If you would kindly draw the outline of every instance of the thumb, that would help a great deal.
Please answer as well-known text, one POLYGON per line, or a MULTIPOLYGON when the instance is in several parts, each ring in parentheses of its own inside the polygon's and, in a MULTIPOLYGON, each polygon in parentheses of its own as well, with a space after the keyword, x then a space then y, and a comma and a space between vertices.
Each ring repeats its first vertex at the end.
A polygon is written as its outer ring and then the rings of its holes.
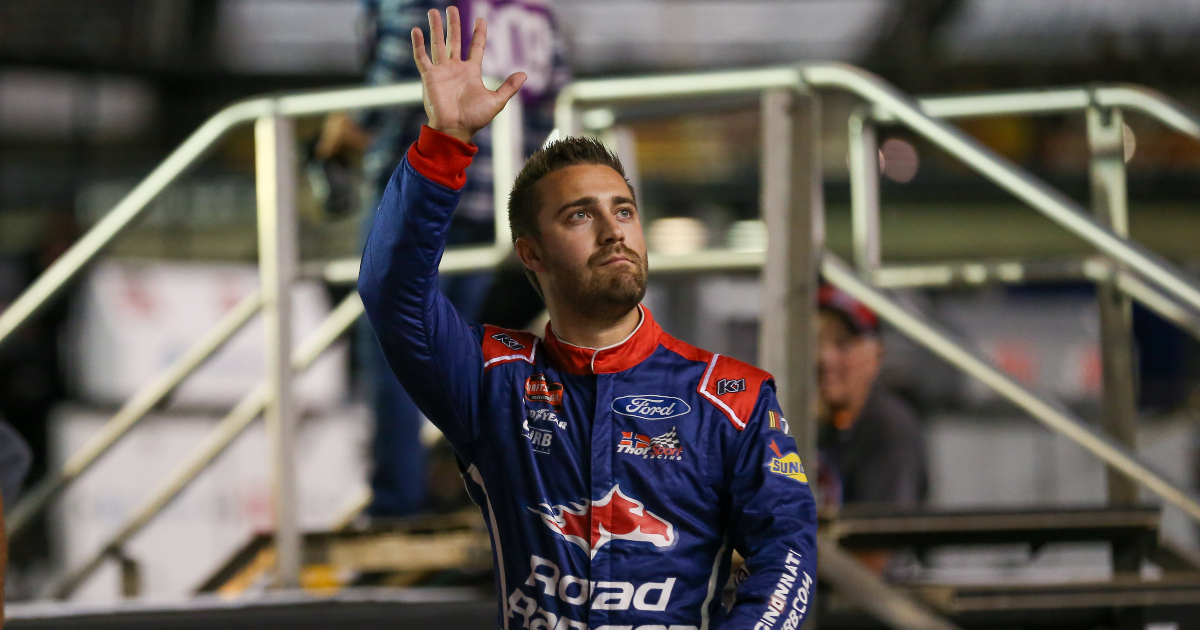
POLYGON ((501 103, 505 104, 516 94, 519 89, 527 80, 527 75, 523 72, 516 72, 509 76, 505 82, 495 92, 500 99, 501 103))

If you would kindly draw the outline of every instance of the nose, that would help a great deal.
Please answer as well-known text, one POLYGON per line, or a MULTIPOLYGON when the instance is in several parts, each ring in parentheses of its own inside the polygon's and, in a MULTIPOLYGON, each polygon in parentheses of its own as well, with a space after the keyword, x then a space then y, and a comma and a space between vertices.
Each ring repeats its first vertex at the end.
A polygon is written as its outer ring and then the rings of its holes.
POLYGON ((604 245, 615 243, 622 243, 626 240, 623 228, 621 224, 611 212, 603 212, 601 220, 596 222, 597 232, 597 239, 600 245, 604 245))

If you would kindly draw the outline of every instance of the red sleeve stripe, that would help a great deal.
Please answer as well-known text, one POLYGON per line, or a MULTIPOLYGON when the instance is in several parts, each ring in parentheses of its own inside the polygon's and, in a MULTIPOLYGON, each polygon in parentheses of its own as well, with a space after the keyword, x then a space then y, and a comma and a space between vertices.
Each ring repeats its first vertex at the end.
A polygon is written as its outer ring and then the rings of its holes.
POLYGON ((739 431, 746 428, 746 423, 737 417, 736 413, 727 405, 716 396, 710 394, 707 390, 709 381, 720 355, 714 353, 703 378, 698 388, 698 392, 704 396, 724 412, 739 431))
POLYGON ((517 354, 495 357, 485 362, 483 366, 485 370, 495 363, 517 360, 522 360, 531 364, 535 363, 536 350, 539 339, 535 336, 528 356, 521 354, 517 354))
POLYGON ((466 169, 479 149, 476 145, 465 143, 453 137, 433 129, 427 126, 423 126, 417 142, 412 145, 407 153, 409 163, 417 172, 432 181, 454 190, 461 190, 466 184, 466 169))

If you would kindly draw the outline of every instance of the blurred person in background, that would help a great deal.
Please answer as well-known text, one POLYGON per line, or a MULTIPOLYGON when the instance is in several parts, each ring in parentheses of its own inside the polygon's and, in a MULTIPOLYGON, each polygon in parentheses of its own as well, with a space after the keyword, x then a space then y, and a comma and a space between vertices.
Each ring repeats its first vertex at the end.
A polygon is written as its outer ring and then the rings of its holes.
MULTIPOLYGON (((521 92, 524 124, 524 155, 537 151, 553 128, 553 106, 558 92, 571 78, 564 44, 555 27, 550 0, 365 0, 369 57, 365 76, 370 86, 420 80, 410 46, 410 30, 424 24, 428 10, 456 6, 468 24, 480 16, 493 25, 488 55, 483 67, 484 75, 502 78, 520 70, 529 77, 521 92)), ((406 516, 420 511, 426 507, 428 456, 418 437, 423 420, 412 400, 388 369, 374 334, 364 318, 359 330, 361 366, 375 418, 373 445, 372 501, 367 513, 377 517, 406 516)), ((343 164, 356 152, 365 152, 363 167, 366 184, 363 240, 373 221, 380 197, 408 147, 418 139, 426 114, 418 107, 373 110, 356 119, 340 113, 328 117, 315 151, 317 158, 343 164)), ((521 327, 544 308, 521 271, 499 274, 490 296, 523 295, 516 303, 537 305, 530 311, 514 312, 507 301, 481 311, 493 279, 489 272, 443 277, 441 288, 463 316, 505 326, 521 327)), ((480 150, 468 173, 468 182, 450 228, 448 245, 491 244, 494 239, 490 128, 484 128, 473 140, 480 150)), ((355 199, 356 195, 331 193, 330 199, 355 199)))
POLYGON ((870 504, 909 508, 918 507, 926 500, 928 487, 925 443, 917 414, 908 403, 879 382, 878 378, 884 354, 879 321, 875 313, 844 292, 824 283, 819 289, 818 382, 820 400, 819 431, 821 505, 827 509, 854 504, 870 504))
MULTIPOLYGON (((836 512, 844 505, 866 505, 889 508, 912 509, 924 504, 928 488, 926 447, 919 420, 911 406, 881 383, 878 378, 884 354, 879 321, 875 313, 844 292, 824 283, 819 290, 818 370, 819 408, 818 441, 819 455, 818 478, 818 501, 823 511, 836 512)), ((893 566, 894 552, 886 549, 856 550, 853 555, 878 576, 893 566)))

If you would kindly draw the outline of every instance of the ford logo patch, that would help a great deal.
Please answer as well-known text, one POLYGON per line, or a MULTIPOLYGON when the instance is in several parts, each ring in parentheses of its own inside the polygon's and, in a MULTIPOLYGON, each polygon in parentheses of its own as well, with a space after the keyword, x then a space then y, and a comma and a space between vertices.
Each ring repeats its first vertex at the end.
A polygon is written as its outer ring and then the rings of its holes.
POLYGON ((619 414, 650 420, 661 420, 684 415, 690 412, 690 407, 686 402, 679 398, 669 396, 647 395, 636 395, 634 396, 625 396, 614 399, 612 406, 613 411, 619 414))

